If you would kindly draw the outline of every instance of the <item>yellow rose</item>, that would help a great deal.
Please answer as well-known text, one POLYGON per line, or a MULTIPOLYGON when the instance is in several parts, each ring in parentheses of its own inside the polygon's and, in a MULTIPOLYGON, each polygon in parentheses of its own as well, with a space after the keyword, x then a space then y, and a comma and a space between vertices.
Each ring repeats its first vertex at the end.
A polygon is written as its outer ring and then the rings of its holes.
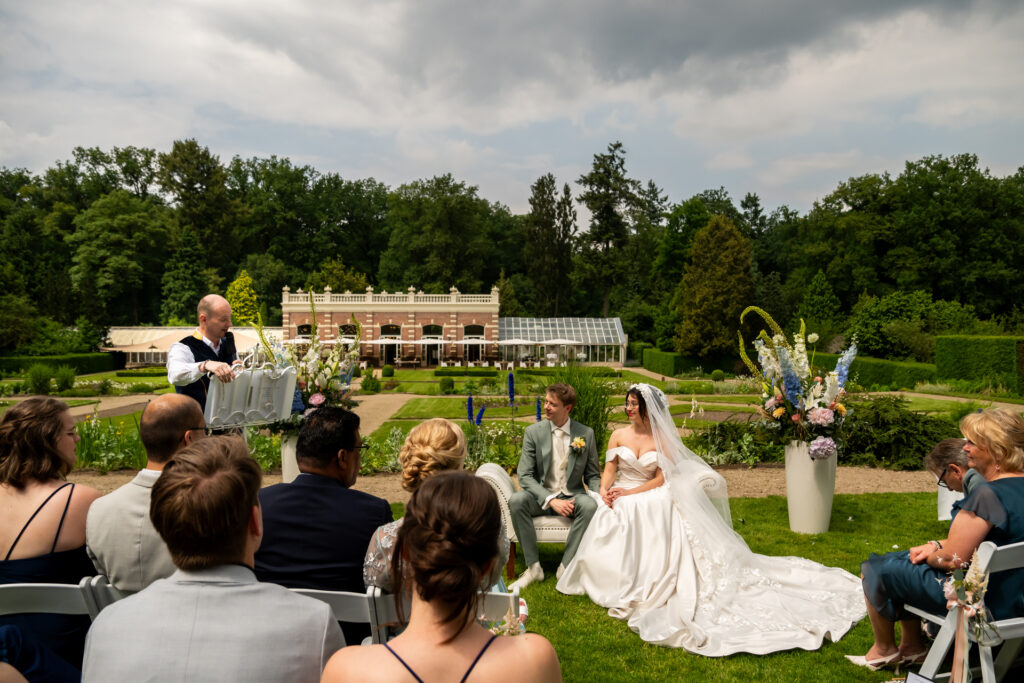
POLYGON ((841 416, 845 416, 847 411, 845 407, 840 403, 835 403, 834 408, 835 412, 841 416))
POLYGON ((772 416, 777 419, 785 415, 786 411, 784 407, 778 407, 772 412, 772 416))

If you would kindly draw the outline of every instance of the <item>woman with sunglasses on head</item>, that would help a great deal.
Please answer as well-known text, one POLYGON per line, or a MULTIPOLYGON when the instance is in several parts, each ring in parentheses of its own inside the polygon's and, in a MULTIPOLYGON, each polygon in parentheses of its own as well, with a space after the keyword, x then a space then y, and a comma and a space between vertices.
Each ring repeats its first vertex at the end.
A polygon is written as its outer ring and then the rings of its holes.
MULTIPOLYGON (((1024 541, 1024 418, 1004 408, 966 415, 959 424, 966 441, 967 465, 984 478, 957 507, 946 539, 934 540, 902 552, 873 555, 862 564, 863 589, 874 634, 874 643, 864 656, 847 656, 853 663, 876 670, 887 666, 922 662, 928 649, 922 638, 920 622, 903 608, 906 603, 933 613, 945 612, 947 603, 941 584, 950 571, 969 561, 981 543, 988 540, 1000 545, 1024 541), (902 626, 898 645, 895 638, 895 624, 898 620, 902 626)), ((991 577, 985 599, 995 619, 1024 614, 1024 572, 1001 572, 991 577)), ((948 481, 950 466, 940 476, 948 481)))

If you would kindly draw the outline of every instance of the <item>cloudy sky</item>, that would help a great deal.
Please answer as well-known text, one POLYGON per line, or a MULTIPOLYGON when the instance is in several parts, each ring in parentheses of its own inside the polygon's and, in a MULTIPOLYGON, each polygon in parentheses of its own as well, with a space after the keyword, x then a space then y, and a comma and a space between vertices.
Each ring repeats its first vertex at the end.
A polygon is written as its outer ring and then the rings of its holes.
POLYGON ((906 161, 932 154, 976 153, 994 175, 1009 175, 1024 163, 1024 4, 1016 0, 618 0, 369 0, 0 0, 0 165, 40 171, 70 156, 74 146, 147 146, 166 152, 174 140, 192 136, 222 158, 276 155, 351 179, 371 176, 391 185, 449 172, 518 212, 527 210, 530 183, 550 171, 562 182, 574 181, 612 140, 621 140, 627 151, 627 171, 642 182, 652 178, 675 203, 707 188, 724 186, 736 200, 755 191, 769 209, 784 203, 802 211, 849 176, 886 171, 898 174, 906 161))

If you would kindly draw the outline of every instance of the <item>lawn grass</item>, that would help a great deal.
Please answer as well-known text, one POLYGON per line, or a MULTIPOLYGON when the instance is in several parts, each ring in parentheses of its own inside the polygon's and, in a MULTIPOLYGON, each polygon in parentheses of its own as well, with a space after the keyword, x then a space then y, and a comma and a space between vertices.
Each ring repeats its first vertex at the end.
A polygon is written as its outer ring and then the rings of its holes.
MULTIPOLYGON (((521 593, 530 605, 529 630, 544 635, 552 642, 560 659, 565 681, 886 681, 892 679, 892 672, 872 672, 854 667, 843 658, 843 654, 863 654, 871 644, 871 629, 865 618, 838 643, 826 643, 820 650, 783 652, 764 656, 741 654, 723 658, 709 658, 645 643, 622 622, 609 617, 604 609, 592 603, 586 596, 567 596, 556 592, 553 576, 564 547, 556 545, 540 545, 541 561, 549 580, 529 586, 521 593)), ((789 531, 784 496, 730 500, 735 527, 756 553, 802 556, 856 573, 869 552, 886 553, 896 545, 902 550, 923 540, 945 536, 946 524, 935 521, 934 493, 837 495, 833 506, 832 529, 826 534, 805 536, 789 531)), ((521 553, 517 557, 517 573, 523 570, 521 553)))
MULTIPOLYGON (((419 398, 411 399, 396 412, 391 419, 414 419, 421 420, 436 417, 441 417, 449 419, 458 419, 467 417, 466 397, 457 397, 419 398)), ((485 412, 485 419, 502 418, 512 417, 513 413, 512 408, 506 405, 488 407, 485 412)), ((531 402, 526 404, 518 405, 514 415, 518 418, 535 416, 535 405, 531 402)), ((474 403, 474 412, 478 411, 482 404, 474 403)))
POLYGON ((711 395, 706 394, 694 396, 699 403, 727 403, 757 405, 763 400, 760 395, 746 394, 741 394, 727 395, 719 394, 711 395))

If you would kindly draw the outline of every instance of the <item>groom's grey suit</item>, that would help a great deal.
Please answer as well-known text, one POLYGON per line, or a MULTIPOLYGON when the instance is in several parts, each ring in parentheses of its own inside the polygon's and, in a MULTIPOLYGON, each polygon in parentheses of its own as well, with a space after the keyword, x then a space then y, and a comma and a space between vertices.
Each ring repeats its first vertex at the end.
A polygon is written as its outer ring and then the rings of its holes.
MULTIPOLYGON (((544 483, 553 462, 553 425, 549 420, 544 420, 528 427, 524 432, 522 453, 517 470, 519 483, 523 490, 513 494, 510 500, 512 522, 528 567, 539 560, 533 517, 558 514, 544 503, 557 492, 546 489, 544 483)), ((586 443, 578 456, 571 447, 567 449, 568 456, 565 485, 569 495, 560 494, 556 497, 574 500, 574 511, 562 563, 566 566, 575 554, 588 524, 597 508, 596 502, 585 490, 584 481, 592 491, 599 491, 601 474, 593 429, 569 419, 569 441, 581 437, 586 443)))

